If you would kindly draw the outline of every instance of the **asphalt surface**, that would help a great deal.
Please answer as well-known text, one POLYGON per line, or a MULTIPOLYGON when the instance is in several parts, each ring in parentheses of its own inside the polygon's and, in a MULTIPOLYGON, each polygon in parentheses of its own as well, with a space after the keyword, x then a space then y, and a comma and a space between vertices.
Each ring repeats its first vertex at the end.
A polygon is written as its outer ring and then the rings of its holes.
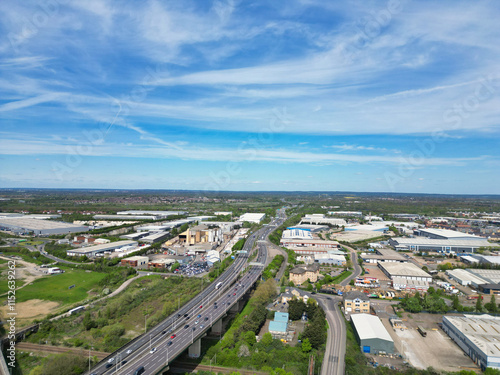
MULTIPOLYGON (((247 251, 247 254, 239 254, 231 266, 208 287, 180 309, 148 332, 140 336, 110 356, 99 363, 91 370, 91 374, 134 374, 135 370, 141 366, 145 368, 144 375, 155 374, 185 350, 195 341, 206 333, 214 323, 224 316, 231 307, 245 294, 260 277, 263 267, 259 266, 253 266, 240 278, 239 274, 244 269, 256 240, 264 239, 276 226, 281 224, 280 219, 262 228, 249 236, 243 249, 247 251), (106 369, 106 364, 113 357, 112 366, 106 369), (220 288, 215 289, 219 283, 223 283, 220 288), (186 319, 183 314, 189 314, 186 319), (156 348, 152 354, 152 348, 156 348), (185 328, 185 324, 190 326, 185 328), (175 338, 170 337, 175 334, 175 338)), ((267 248, 264 242, 258 242, 258 254, 254 262, 266 264, 267 258, 267 248)))
MULTIPOLYGON (((343 375, 345 371, 345 356, 346 334, 346 329, 344 319, 340 310, 338 304, 342 299, 336 296, 326 296, 319 294, 309 296, 317 300, 324 310, 329 325, 324 358, 321 371, 321 375, 343 375)), ((352 247, 342 245, 350 251, 351 260, 353 267, 353 271, 352 275, 345 279, 340 284, 344 286, 349 284, 350 280, 357 278, 361 273, 361 268, 357 261, 357 253, 352 247)))
POLYGON ((338 302, 342 299, 338 297, 328 296, 317 294, 309 297, 316 299, 323 309, 324 309, 328 323, 328 329, 327 340, 324 359, 322 364, 321 375, 343 375, 345 370, 345 357, 346 329, 342 314, 338 306, 338 302))
POLYGON ((359 264, 358 265, 357 255, 356 251, 352 248, 348 246, 342 245, 342 246, 350 251, 350 256, 351 262, 353 266, 353 271, 352 275, 351 275, 341 282, 340 285, 344 286, 348 285, 350 281, 357 278, 361 273, 361 268, 359 264))

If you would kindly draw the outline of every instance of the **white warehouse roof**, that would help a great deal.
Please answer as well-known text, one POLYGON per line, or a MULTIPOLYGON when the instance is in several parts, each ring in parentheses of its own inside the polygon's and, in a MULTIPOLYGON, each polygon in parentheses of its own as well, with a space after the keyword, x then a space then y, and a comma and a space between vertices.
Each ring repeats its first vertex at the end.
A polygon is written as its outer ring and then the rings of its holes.
POLYGON ((422 233, 426 233, 431 235, 442 236, 448 239, 458 238, 462 239, 466 238, 467 239, 481 239, 481 237, 447 229, 422 228, 418 230, 422 233))
POLYGON ((446 273, 450 276, 459 281, 463 285, 472 283, 474 285, 486 284, 489 282, 478 276, 473 274, 467 270, 461 269, 455 269, 453 270, 448 270, 446 273))
POLYGON ((422 277, 431 278, 431 275, 430 275, 412 263, 387 262, 379 263, 379 267, 384 269, 392 276, 422 277))
POLYGON ((391 337, 378 317, 370 314, 360 313, 362 314, 355 314, 351 315, 351 319, 354 324, 360 340, 375 339, 380 339, 389 341, 393 342, 391 337))
POLYGON ((282 234, 282 238, 285 239, 312 239, 313 237, 310 231, 298 229, 292 229, 290 230, 284 230, 282 234))
POLYGON ((443 320, 447 321, 472 342, 477 348, 488 356, 496 357, 500 357, 500 317, 496 317, 486 314, 481 315, 464 315, 464 317, 443 315, 443 320))
POLYGON ((263 220, 265 216, 265 213, 246 213, 242 215, 241 215, 239 219, 240 221, 255 222, 259 222, 263 220))

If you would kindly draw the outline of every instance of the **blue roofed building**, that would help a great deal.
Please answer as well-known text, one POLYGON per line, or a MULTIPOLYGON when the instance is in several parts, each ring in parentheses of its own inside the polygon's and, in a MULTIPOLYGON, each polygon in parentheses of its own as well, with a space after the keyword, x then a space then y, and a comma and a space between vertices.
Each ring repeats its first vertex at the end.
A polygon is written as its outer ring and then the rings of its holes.
POLYGON ((287 333, 289 317, 288 313, 279 312, 275 312, 274 320, 270 322, 269 327, 269 333, 271 333, 272 337, 276 339, 287 339, 287 333))
POLYGON ((274 319, 274 321, 279 322, 284 322, 288 323, 289 319, 289 315, 288 313, 280 312, 275 312, 274 319))
POLYGON ((283 322, 271 321, 269 325, 269 331, 271 334, 273 338, 282 338, 286 336, 288 323, 287 322, 283 322))

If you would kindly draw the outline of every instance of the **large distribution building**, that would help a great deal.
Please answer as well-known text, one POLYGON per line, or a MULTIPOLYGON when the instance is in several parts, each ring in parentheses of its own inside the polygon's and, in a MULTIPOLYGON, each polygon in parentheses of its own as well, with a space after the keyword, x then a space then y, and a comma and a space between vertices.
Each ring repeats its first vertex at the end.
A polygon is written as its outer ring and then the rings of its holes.
POLYGON ((471 240, 477 239, 481 239, 481 237, 476 236, 456 231, 447 229, 424 228, 414 229, 414 233, 416 236, 420 236, 432 239, 460 239, 464 240, 473 239, 471 240))
POLYGON ((126 247, 132 247, 137 246, 138 243, 136 241, 126 240, 114 242, 109 243, 86 247, 67 250, 67 256, 81 256, 94 257, 98 255, 98 254, 102 254, 106 252, 110 252, 126 247))
POLYGON ((312 214, 310 215, 305 215, 302 219, 300 224, 312 224, 316 225, 323 224, 327 224, 336 226, 340 226, 345 225, 347 224, 345 220, 344 219, 334 218, 328 218, 324 216, 326 215, 320 214, 312 214))
POLYGON ((394 247, 398 250, 425 251, 432 251, 450 253, 450 252, 459 253, 469 253, 477 251, 481 247, 500 247, 500 245, 488 242, 485 238, 477 237, 466 239, 436 239, 418 236, 411 238, 405 238, 401 237, 393 238, 389 240, 390 245, 394 247))
POLYGON ((486 314, 484 315, 443 316, 442 328, 459 347, 484 371, 488 367, 500 370, 500 317, 495 317, 486 314))
POLYGON ((481 247, 500 247, 500 245, 488 242, 485 238, 447 229, 420 228, 413 231, 415 237, 409 238, 394 238, 390 239, 390 244, 396 248, 401 250, 424 251, 433 251, 451 253, 449 252, 460 253, 469 253, 474 252, 481 247))
POLYGON ((482 285, 489 285, 490 287, 487 289, 493 289, 491 286, 497 283, 497 288, 500 287, 500 270, 490 269, 456 269, 452 270, 446 271, 446 273, 449 277, 457 282, 462 285, 481 289, 482 285))
POLYGON ((163 211, 143 210, 129 210, 125 211, 117 212, 117 215, 149 215, 158 217, 163 218, 165 218, 169 216, 176 216, 185 215, 188 213, 184 211, 163 211))
POLYGON ((79 225, 63 222, 48 220, 30 218, 20 217, 12 217, 10 218, 6 218, 0 219, 0 229, 7 230, 18 233, 31 233, 38 236, 53 235, 84 232, 89 230, 88 226, 79 225))
POLYGON ((355 314, 351 315, 351 321, 354 327, 355 334, 358 342, 363 352, 373 354, 379 354, 394 353, 394 342, 379 318, 373 315, 363 313, 359 314, 355 314))

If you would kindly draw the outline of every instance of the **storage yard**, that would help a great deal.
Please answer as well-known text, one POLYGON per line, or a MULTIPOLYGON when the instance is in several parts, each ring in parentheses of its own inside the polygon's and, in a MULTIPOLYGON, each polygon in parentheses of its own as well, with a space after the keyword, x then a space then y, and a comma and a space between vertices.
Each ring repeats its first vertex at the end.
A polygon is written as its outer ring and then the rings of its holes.
POLYGON ((407 329, 393 329, 388 318, 382 318, 383 323, 394 341, 396 350, 403 355, 403 358, 416 368, 421 369, 432 367, 438 370, 447 371, 474 370, 480 370, 469 357, 464 355, 464 353, 438 325, 442 319, 442 315, 425 313, 413 314, 403 313, 403 322, 407 329), (424 338, 417 330, 418 325, 423 327, 427 334, 424 338))

